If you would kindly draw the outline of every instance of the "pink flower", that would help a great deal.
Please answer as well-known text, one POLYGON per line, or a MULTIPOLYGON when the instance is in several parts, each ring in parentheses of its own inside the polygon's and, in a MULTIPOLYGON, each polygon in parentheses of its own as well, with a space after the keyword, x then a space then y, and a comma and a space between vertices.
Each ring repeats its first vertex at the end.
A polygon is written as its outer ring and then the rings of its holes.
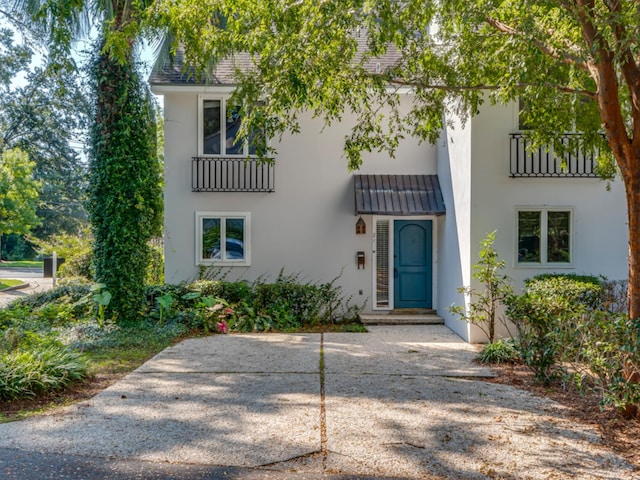
POLYGON ((224 320, 217 323, 216 324, 216 329, 218 333, 228 333, 228 325, 224 320))
POLYGON ((225 314, 232 314, 233 312, 234 311, 230 308, 226 308, 224 311, 225 314))

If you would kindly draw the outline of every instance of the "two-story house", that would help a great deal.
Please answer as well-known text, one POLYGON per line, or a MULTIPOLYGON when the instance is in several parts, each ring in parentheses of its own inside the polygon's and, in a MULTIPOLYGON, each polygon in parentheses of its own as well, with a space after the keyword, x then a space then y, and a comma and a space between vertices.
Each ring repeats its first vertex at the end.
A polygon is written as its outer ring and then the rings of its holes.
MULTIPOLYGON (((620 181, 613 182, 610 189, 593 172, 593 160, 577 154, 562 161, 544 150, 530 151, 518 131, 518 105, 482 106, 479 113, 464 125, 445 130, 435 146, 408 137, 401 144, 394 159, 381 154, 368 154, 359 173, 349 173, 343 153, 344 137, 355 121, 346 114, 341 124, 328 127, 310 114, 303 119, 300 133, 287 135, 272 144, 278 152, 272 165, 254 160, 255 147, 234 142, 241 111, 228 100, 234 88, 231 65, 221 61, 214 80, 204 85, 181 73, 179 62, 151 74, 152 92, 164 96, 165 160, 165 279, 170 283, 196 279, 202 267, 220 268, 229 280, 275 276, 282 270, 310 281, 325 282, 335 278, 356 303, 364 304, 364 314, 380 314, 407 309, 434 309, 451 329, 468 341, 482 341, 482 332, 451 315, 449 306, 466 302, 457 289, 472 282, 472 265, 477 262, 480 242, 490 231, 497 230, 496 248, 518 288, 526 278, 548 271, 601 274, 615 280, 627 277, 627 234, 624 190, 620 181)), ((408 106, 412 95, 405 93, 401 103, 408 106)))

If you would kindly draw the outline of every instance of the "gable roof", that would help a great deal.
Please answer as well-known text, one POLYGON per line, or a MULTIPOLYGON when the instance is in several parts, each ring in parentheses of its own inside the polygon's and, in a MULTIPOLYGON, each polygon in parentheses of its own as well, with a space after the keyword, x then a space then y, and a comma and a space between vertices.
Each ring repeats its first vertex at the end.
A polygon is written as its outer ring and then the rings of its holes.
POLYGON ((439 181, 437 175, 354 175, 355 214, 395 215, 399 216, 410 215, 445 215, 445 207, 439 181))
MULTIPOLYGON (((247 72, 253 68, 253 59, 249 53, 238 53, 217 62, 212 77, 207 79, 203 76, 198 79, 194 68, 185 66, 184 46, 180 45, 172 59, 167 54, 158 59, 149 77, 149 84, 154 85, 208 85, 231 86, 236 84, 234 74, 236 69, 247 72)), ((371 60, 364 65, 365 69, 372 73, 383 72, 397 65, 401 58, 401 54, 393 45, 389 45, 385 55, 371 60)), ((356 59, 361 58, 368 49, 367 42, 367 35, 362 32, 355 32, 354 37, 357 41, 356 59)))

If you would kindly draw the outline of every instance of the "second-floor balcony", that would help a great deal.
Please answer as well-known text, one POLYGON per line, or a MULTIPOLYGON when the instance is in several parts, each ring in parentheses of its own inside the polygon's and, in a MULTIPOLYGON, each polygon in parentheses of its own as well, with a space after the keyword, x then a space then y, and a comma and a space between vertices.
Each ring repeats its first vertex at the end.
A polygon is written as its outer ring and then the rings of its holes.
POLYGON ((579 134, 563 134, 558 136, 558 143, 565 147, 562 152, 555 152, 552 146, 532 148, 530 140, 524 135, 520 133, 511 133, 510 138, 510 177, 562 177, 595 178, 599 176, 596 171, 597 162, 594 153, 584 154, 580 149, 579 134))
POLYGON ((192 192, 275 192, 275 167, 272 161, 249 158, 192 157, 192 192))

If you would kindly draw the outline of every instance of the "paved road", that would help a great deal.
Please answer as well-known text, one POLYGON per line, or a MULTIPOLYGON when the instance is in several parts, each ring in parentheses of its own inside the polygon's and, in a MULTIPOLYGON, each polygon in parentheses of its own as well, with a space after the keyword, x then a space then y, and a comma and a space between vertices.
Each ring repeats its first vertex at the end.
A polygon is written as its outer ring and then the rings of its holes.
POLYGON ((20 279, 33 278, 43 278, 43 269, 39 268, 32 268, 10 267, 2 267, 0 270, 0 278, 16 278, 20 279))
POLYGON ((134 479, 157 480, 360 480, 380 480, 386 478, 390 480, 397 480, 397 477, 382 477, 342 475, 336 475, 321 473, 307 473, 285 472, 277 470, 201 465, 177 464, 162 462, 150 462, 91 457, 61 454, 31 452, 13 449, 0 448, 0 473, 3 479, 36 480, 113 480, 134 479))
POLYGON ((626 480, 639 477, 637 472, 602 444, 595 428, 566 419, 562 406, 513 388, 481 381, 493 372, 473 362, 475 351, 443 326, 405 326, 401 327, 371 327, 368 334, 293 334, 225 335, 190 339, 165 350, 128 376, 94 398, 58 412, 0 426, 0 478, 20 479, 25 478, 239 478, 364 478, 539 479, 557 478, 626 480), (51 476, 26 477, 36 467, 51 476))
POLYGON ((15 290, 8 290, 0 292, 0 307, 5 306, 14 300, 21 297, 37 292, 48 290, 52 288, 53 278, 43 278, 43 273, 41 269, 21 268, 0 268, 0 278, 7 278, 23 280, 26 286, 15 290))

